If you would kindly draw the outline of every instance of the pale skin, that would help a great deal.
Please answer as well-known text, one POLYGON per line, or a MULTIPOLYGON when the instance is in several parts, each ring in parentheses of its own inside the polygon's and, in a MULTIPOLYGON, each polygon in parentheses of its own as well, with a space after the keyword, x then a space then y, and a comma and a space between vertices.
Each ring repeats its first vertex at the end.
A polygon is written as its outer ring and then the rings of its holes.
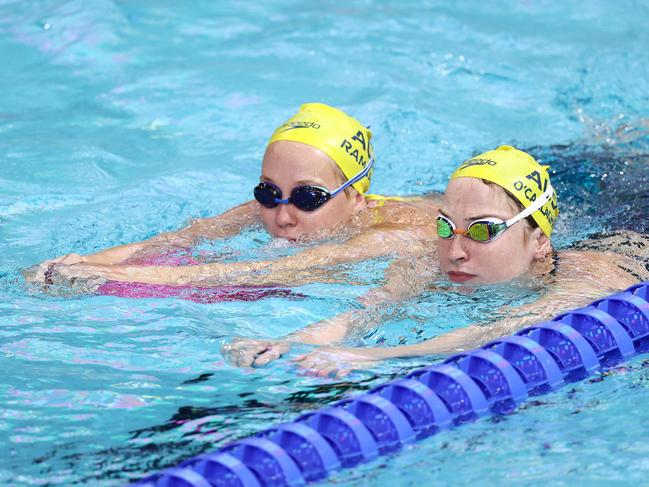
MULTIPOLYGON (((293 359, 298 366, 317 376, 343 376, 354 370, 367 368, 378 360, 452 353, 477 347, 489 341, 512 333, 526 326, 551 318, 561 311, 586 305, 596 298, 629 287, 639 280, 634 275, 649 280, 649 273, 645 267, 630 257, 612 253, 591 251, 566 251, 557 253, 559 265, 553 264, 550 241, 538 227, 533 229, 524 221, 516 224, 490 243, 476 242, 461 234, 448 239, 439 239, 427 254, 395 261, 387 272, 385 285, 368 293, 362 300, 365 309, 351 311, 309 326, 291 334, 280 341, 239 339, 224 347, 224 353, 232 363, 241 366, 262 366, 288 352, 292 342, 323 346, 315 351, 293 359), (358 348, 333 346, 352 335, 364 333, 381 322, 381 309, 386 303, 410 299, 420 294, 431 279, 441 273, 450 281, 461 282, 467 287, 518 280, 538 283, 545 291, 541 298, 529 305, 500 311, 508 317, 487 326, 468 326, 420 343, 387 348, 379 347, 358 348)), ((464 229, 472 222, 483 217, 511 218, 519 211, 509 196, 500 188, 472 178, 459 178, 451 180, 439 212, 455 223, 457 228, 464 229)))
MULTIPOLYGON (((108 280, 152 284, 218 286, 227 285, 297 285, 327 276, 327 268, 334 265, 385 256, 403 257, 423 253, 427 242, 434 238, 434 220, 440 199, 434 196, 398 201, 386 201, 384 205, 377 205, 351 187, 312 212, 302 211, 291 204, 265 208, 255 201, 247 202, 215 217, 197 220, 182 230, 162 234, 145 241, 115 247, 90 255, 69 254, 42 263, 25 274, 28 281, 38 283, 46 282, 46 273, 55 274, 58 281, 82 279, 108 280), (339 242, 318 244, 288 257, 275 260, 181 266, 145 266, 132 264, 143 257, 190 247, 203 240, 211 240, 232 237, 246 228, 260 224, 273 236, 289 240, 306 241, 336 236, 339 242)), ((333 191, 345 182, 335 163, 322 151, 299 142, 279 141, 269 145, 264 156, 260 180, 278 186, 285 198, 296 186, 315 185, 333 191)))

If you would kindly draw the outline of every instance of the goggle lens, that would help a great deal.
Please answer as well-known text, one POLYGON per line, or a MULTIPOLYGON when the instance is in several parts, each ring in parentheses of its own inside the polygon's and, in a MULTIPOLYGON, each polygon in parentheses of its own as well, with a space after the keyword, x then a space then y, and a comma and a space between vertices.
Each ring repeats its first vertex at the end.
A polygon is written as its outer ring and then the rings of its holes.
POLYGON ((274 200, 281 199, 281 191, 277 188, 265 183, 261 183, 255 187, 253 192, 256 200, 263 206, 270 209, 275 207, 279 204, 274 200))
POLYGON ((326 191, 321 188, 308 186, 295 188, 291 193, 290 202, 294 204, 299 209, 305 211, 314 211, 320 207, 329 200, 330 196, 329 192, 326 191))
POLYGON ((488 242, 492 240, 502 233, 507 227, 506 223, 502 222, 478 221, 471 223, 466 231, 460 231, 456 230, 452 222, 443 216, 438 216, 436 221, 437 227, 437 233, 440 238, 449 239, 457 233, 467 236, 473 240, 479 242, 488 242))
POLYGON ((481 242, 485 242, 491 239, 493 232, 490 232, 490 228, 493 224, 485 222, 476 222, 469 226, 468 231, 469 236, 474 240, 481 242))
POLYGON ((437 233, 440 238, 445 238, 445 239, 453 237, 453 228, 448 220, 438 216, 437 221, 437 233))
POLYGON ((263 206, 270 209, 274 208, 280 203, 291 203, 301 210, 309 212, 314 211, 319 208, 330 199, 331 195, 328 191, 322 188, 311 186, 305 186, 297 187, 292 190, 289 200, 282 200, 282 195, 281 190, 273 185, 262 182, 254 188, 254 198, 263 206))

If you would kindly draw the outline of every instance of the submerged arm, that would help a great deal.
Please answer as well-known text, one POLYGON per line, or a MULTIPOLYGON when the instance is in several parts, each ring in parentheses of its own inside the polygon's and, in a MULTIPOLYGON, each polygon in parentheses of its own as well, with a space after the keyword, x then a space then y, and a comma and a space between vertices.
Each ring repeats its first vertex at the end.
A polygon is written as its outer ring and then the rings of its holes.
POLYGON ((552 281, 546 284, 551 287, 544 295, 534 302, 520 307, 500 310, 501 314, 507 313, 507 317, 485 325, 471 325, 416 344, 385 348, 373 348, 359 349, 355 354, 367 360, 411 357, 438 354, 447 354, 476 348, 501 337, 511 335, 524 328, 553 318, 558 314, 568 310, 587 306, 594 300, 632 285, 637 282, 636 278, 621 266, 622 256, 598 252, 562 252, 561 257, 561 265, 552 281))
POLYGON ((352 335, 361 335, 377 325, 383 320, 390 304, 406 300, 421 294, 431 277, 436 271, 435 256, 426 255, 418 258, 404 259, 393 262, 385 272, 385 284, 378 288, 371 290, 358 300, 364 307, 349 311, 307 326, 279 339, 236 339, 230 344, 224 345, 223 352, 230 361, 239 366, 263 366, 288 352, 291 343, 298 343, 316 345, 330 345, 339 343, 352 335))
POLYGON ((59 271, 66 277, 100 277, 117 281, 153 284, 184 285, 190 284, 203 285, 297 285, 331 277, 332 273, 331 267, 339 264, 360 261, 381 256, 406 256, 422 254, 430 245, 424 244, 431 231, 428 227, 415 227, 394 226, 371 229, 342 243, 322 244, 280 259, 262 261, 226 263, 216 263, 200 265, 175 267, 161 266, 132 266, 128 265, 106 266, 73 265, 59 271))
MULTIPOLYGON (((77 264, 86 264, 104 266, 113 266, 137 257, 154 254, 159 255, 166 252, 191 246, 201 239, 211 239, 224 238, 235 235, 245 227, 253 225, 259 221, 258 203, 252 201, 238 206, 215 217, 196 220, 185 228, 175 232, 164 233, 153 237, 145 241, 122 245, 103 250, 90 255, 68 254, 42 263, 25 272, 26 279, 31 282, 41 282, 47 279, 46 274, 52 272, 52 267, 58 264, 70 266, 77 264)), ((96 272, 90 275, 78 275, 78 277, 87 277, 98 276, 96 272)))
POLYGON ((258 205, 254 200, 235 207, 218 216, 196 220, 186 227, 180 230, 161 234, 144 241, 113 247, 84 257, 82 262, 97 264, 119 264, 138 254, 156 252, 160 253, 171 249, 186 248, 194 245, 200 240, 226 238, 238 234, 242 229, 257 223, 259 219, 258 205))

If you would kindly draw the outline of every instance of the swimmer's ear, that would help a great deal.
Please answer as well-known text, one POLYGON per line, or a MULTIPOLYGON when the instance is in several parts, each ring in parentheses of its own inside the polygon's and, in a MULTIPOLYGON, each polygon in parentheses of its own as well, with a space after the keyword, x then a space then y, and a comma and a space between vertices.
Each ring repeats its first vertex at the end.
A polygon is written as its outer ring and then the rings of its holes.
POLYGON ((357 191, 354 191, 354 211, 358 211, 367 207, 366 202, 365 196, 357 191))
POLYGON ((550 239, 543 233, 541 229, 537 227, 532 231, 532 237, 534 245, 534 260, 543 260, 550 254, 552 250, 551 243, 550 239))

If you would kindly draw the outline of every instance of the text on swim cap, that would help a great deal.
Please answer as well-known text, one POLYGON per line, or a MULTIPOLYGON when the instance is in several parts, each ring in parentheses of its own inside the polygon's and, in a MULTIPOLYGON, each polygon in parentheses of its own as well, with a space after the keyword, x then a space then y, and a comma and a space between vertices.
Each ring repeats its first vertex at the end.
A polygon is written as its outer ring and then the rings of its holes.
MULTIPOLYGON (((519 179, 512 184, 516 191, 522 192, 527 200, 532 203, 537 200, 537 193, 533 187, 529 186, 519 179)), ((548 186, 549 178, 545 178, 544 180, 539 172, 535 170, 524 177, 529 181, 532 181, 537 187, 539 192, 544 193, 548 186)), ((551 225, 553 225, 556 218, 548 207, 548 204, 555 210, 557 209, 557 205, 556 192, 550 201, 539 210, 538 211, 545 216, 551 225)))
POLYGON ((365 167, 371 157, 369 153, 369 141, 366 141, 364 134, 360 130, 350 139, 360 143, 365 151, 368 155, 367 159, 361 154, 359 154, 358 148, 354 148, 352 144, 349 140, 345 139, 342 140, 340 147, 344 149, 347 154, 354 158, 357 163, 363 167, 365 167))
POLYGON ((546 217, 546 218, 552 227, 556 219, 557 199, 556 194, 553 194, 552 198, 550 201, 550 205, 555 212, 554 213, 550 211, 547 204, 542 207, 539 211, 546 217))

